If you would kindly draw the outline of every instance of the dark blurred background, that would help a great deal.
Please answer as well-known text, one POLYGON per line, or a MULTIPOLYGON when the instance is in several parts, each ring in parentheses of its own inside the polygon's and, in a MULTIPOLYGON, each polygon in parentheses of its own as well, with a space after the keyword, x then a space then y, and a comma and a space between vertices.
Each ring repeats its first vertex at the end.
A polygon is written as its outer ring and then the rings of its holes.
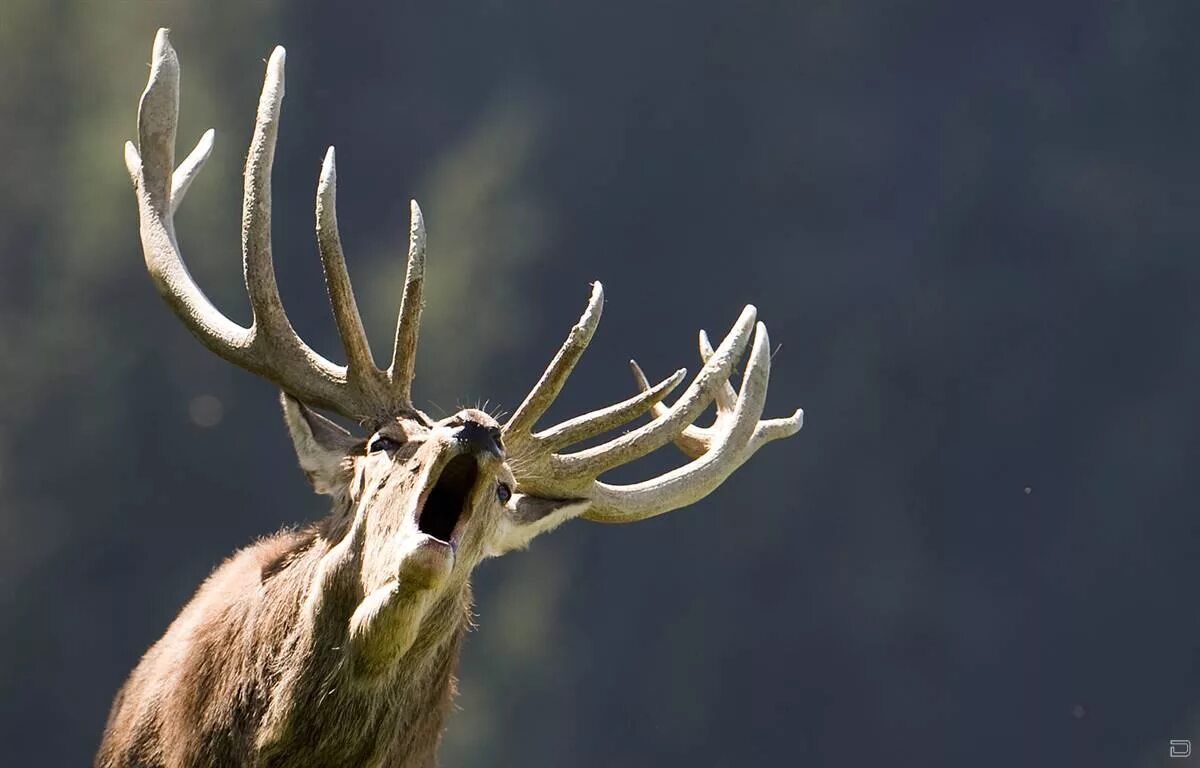
POLYGON ((178 217, 182 244, 196 278, 231 317, 247 321, 238 251, 240 173, 266 56, 277 42, 288 46, 288 87, 275 175, 275 251, 282 293, 301 334, 332 357, 338 350, 312 235, 314 186, 325 146, 338 145, 341 227, 370 333, 382 346, 399 300, 409 196, 422 201, 429 227, 428 299, 416 393, 434 415, 489 398, 492 410, 518 404, 583 307, 592 278, 607 284, 606 320, 555 414, 573 414, 630 394, 629 356, 655 376, 696 363, 695 330, 724 333, 744 302, 756 302, 776 344, 769 415, 804 406, 808 423, 794 440, 769 446, 703 504, 629 528, 576 523, 477 573, 479 625, 463 657, 461 696, 441 755, 446 766, 1098 766, 1167 765, 1167 740, 1200 733, 1200 513, 1194 468, 1200 468, 1200 259, 1200 6, 1192 2, 604 2, 289 3, 4 1, 0 15, 0 591, 0 762, 14 766, 88 765, 116 687, 216 562, 261 534, 326 512, 297 470, 272 388, 203 351, 168 311, 145 275, 120 145, 131 137, 155 28, 169 25, 183 64, 181 153, 212 125, 218 148, 178 217))

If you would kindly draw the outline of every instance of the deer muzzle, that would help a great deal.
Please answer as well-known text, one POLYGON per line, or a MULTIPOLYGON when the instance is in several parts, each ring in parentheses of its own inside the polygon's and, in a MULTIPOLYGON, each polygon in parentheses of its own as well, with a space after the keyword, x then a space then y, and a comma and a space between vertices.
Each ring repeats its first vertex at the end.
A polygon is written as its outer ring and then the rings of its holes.
POLYGON ((432 545, 443 545, 456 552, 472 513, 478 491, 485 478, 492 477, 504 458, 498 427, 470 420, 457 423, 437 428, 434 438, 439 452, 426 479, 426 486, 417 509, 416 520, 418 530, 433 540, 432 545))

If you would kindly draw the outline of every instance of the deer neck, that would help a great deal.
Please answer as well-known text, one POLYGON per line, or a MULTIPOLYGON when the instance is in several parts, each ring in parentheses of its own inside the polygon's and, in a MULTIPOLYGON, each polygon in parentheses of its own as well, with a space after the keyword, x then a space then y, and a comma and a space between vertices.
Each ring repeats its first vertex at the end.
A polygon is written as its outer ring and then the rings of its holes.
MULTIPOLYGON (((260 741, 269 757, 290 760, 302 751, 312 754, 316 764, 377 765, 380 761, 403 768, 426 765, 436 750, 456 689, 456 672, 463 639, 470 624, 472 596, 469 582, 465 579, 447 589, 430 608, 412 645, 383 672, 366 677, 355 675, 343 654, 345 641, 344 613, 334 605, 316 615, 298 637, 299 643, 294 648, 295 663, 277 686, 260 741), (313 734, 326 734, 319 744, 302 744, 313 734), (399 762, 386 762, 397 756, 403 756, 399 762)), ((340 584, 325 595, 335 602, 350 597, 353 588, 340 584)))
POLYGON ((412 647, 399 658, 391 671, 369 681, 356 681, 361 703, 368 703, 366 709, 377 712, 375 738, 377 755, 404 756, 400 765, 426 765, 436 752, 457 688, 456 674, 464 636, 470 625, 471 589, 465 581, 460 589, 447 592, 430 610, 412 647))
POLYGON ((473 600, 470 584, 464 580, 461 584, 447 590, 437 601, 422 621, 420 630, 411 648, 397 660, 389 685, 405 685, 411 683, 425 683, 436 687, 453 685, 452 678, 456 669, 463 638, 469 627, 473 600))

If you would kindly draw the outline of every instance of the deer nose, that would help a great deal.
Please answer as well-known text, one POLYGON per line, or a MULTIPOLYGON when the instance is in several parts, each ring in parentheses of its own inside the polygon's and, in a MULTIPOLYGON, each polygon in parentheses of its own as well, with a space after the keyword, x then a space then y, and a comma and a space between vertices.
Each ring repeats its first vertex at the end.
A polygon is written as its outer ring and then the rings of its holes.
POLYGON ((479 454, 488 453, 498 459, 503 459, 500 432, 499 428, 486 426, 472 421, 468 421, 456 429, 453 434, 454 440, 471 452, 479 454))

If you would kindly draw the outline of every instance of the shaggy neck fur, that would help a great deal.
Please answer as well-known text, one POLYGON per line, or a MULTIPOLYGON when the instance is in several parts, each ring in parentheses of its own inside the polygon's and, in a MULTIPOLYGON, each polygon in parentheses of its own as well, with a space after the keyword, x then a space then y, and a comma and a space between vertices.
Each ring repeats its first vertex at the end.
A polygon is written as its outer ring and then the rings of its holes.
POLYGON ((357 671, 348 644, 349 620, 364 597, 361 547, 351 546, 352 506, 340 498, 333 514, 317 526, 270 536, 235 554, 211 575, 159 642, 150 649, 116 698, 96 765, 105 768, 132 766, 288 766, 294 768, 347 765, 410 768, 434 766, 444 720, 455 692, 455 671, 463 636, 469 625, 472 594, 465 574, 449 585, 429 608, 412 646, 382 670, 357 671))

